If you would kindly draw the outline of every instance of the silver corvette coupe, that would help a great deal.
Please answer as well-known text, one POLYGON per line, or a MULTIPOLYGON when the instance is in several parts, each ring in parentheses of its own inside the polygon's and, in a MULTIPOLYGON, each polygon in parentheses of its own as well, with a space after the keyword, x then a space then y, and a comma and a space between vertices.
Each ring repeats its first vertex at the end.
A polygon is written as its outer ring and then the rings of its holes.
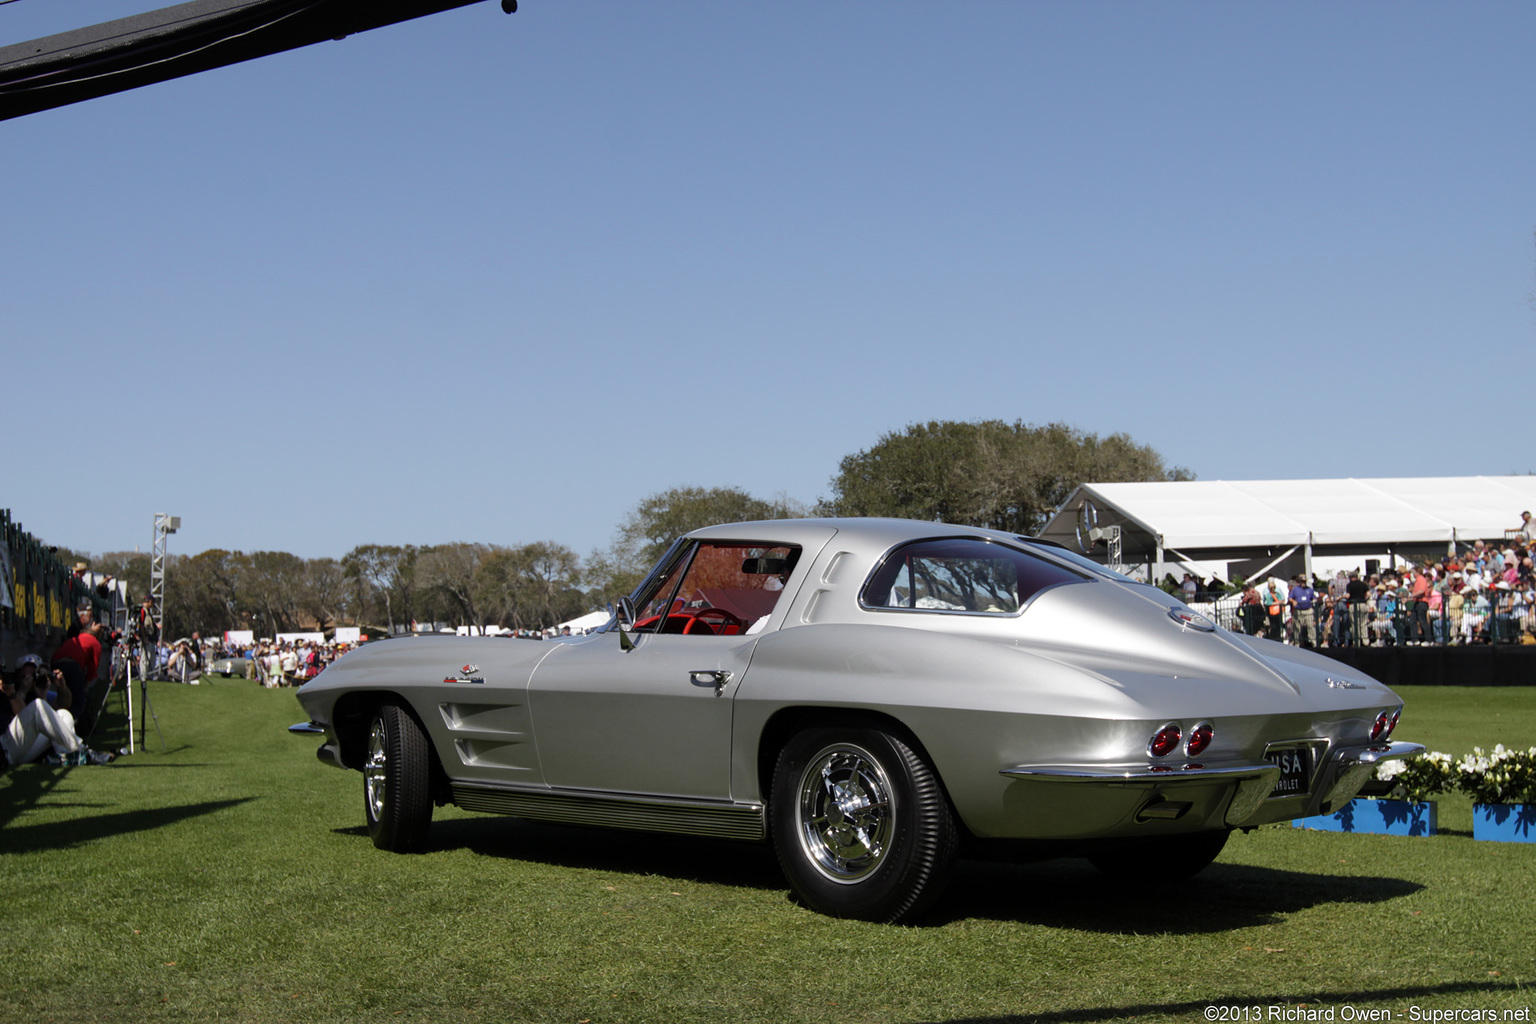
POLYGON ((914 916, 936 897, 960 852, 1025 859, 1084 855, 1108 875, 1152 879, 1188 876, 1212 862, 1233 830, 1330 811, 1354 795, 1380 761, 1416 755, 1423 747, 1390 740, 1402 701, 1382 684, 1309 651, 1225 631, 1171 597, 1056 546, 1005 533, 913 521, 838 519, 742 523, 704 528, 678 540, 600 632, 556 642, 476 637, 402 638, 368 644, 340 659, 297 693, 311 720, 294 730, 323 731, 322 761, 362 772, 366 825, 378 848, 405 851, 422 845, 436 804, 557 822, 772 842, 791 888, 806 905, 833 915, 888 921, 914 916))

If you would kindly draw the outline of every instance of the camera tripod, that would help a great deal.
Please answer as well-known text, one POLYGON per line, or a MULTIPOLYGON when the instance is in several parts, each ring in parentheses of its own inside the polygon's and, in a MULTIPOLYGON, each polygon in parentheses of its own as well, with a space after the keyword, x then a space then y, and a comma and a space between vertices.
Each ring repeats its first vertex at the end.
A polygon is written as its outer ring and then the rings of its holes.
MULTIPOLYGON (((128 754, 135 753, 133 722, 133 698, 134 666, 138 658, 137 643, 133 643, 124 651, 122 660, 124 671, 121 681, 116 670, 112 672, 108 690, 103 696, 96 720, 98 725, 107 703, 116 691, 125 705, 128 728, 128 754)), ((167 750, 163 734, 147 690, 147 678, 141 671, 139 677, 140 696, 139 747, 147 749, 146 733, 149 718, 153 720, 163 753, 167 750)))

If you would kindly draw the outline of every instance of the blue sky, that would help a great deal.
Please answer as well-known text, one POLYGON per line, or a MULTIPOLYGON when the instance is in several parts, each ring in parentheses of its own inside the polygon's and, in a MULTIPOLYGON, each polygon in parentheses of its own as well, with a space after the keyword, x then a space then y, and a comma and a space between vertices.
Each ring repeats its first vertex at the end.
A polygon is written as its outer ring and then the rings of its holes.
MULTIPOLYGON (((95 552, 149 546, 155 511, 183 516, 173 553, 221 548, 339 556, 359 543, 563 542, 583 554, 604 544, 641 497, 675 485, 728 486, 810 502, 825 494, 840 459, 915 421, 996 418, 1127 433, 1205 479, 1495 475, 1536 470, 1528 393, 1536 339, 1535 5, 1527 3, 745 3, 527 0, 510 18, 493 2, 0 124, 6 242, 0 249, 0 316, 12 458, 0 505, 48 541, 95 552)), ((0 45, 138 12, 153 3, 26 0, 0 6, 0 45)))

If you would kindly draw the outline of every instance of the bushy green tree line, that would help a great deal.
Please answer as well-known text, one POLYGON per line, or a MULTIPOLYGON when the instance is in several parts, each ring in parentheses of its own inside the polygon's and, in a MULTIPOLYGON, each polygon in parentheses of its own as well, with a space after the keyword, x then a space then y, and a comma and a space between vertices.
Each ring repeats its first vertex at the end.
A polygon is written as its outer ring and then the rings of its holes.
POLYGON ((832 496, 821 503, 819 511, 835 516, 886 516, 971 525, 1033 536, 1076 487, 1085 482, 1132 482, 1194 479, 1187 469, 1165 466, 1162 455, 1122 433, 1101 437, 1058 422, 1041 426, 990 420, 974 422, 934 421, 885 434, 873 447, 845 457, 831 483, 832 496))
MULTIPOLYGON (((1165 465, 1161 454, 1121 433, 1101 437, 1058 422, 1041 426, 990 420, 972 422, 932 421, 885 434, 871 448, 844 457, 825 497, 813 507, 784 496, 764 500, 736 487, 677 487, 645 497, 619 526, 611 545, 584 558, 553 540, 511 546, 467 542, 428 546, 360 544, 341 558, 304 559, 284 552, 231 552, 217 549, 170 559, 167 572, 167 629, 174 635, 250 628, 260 634, 355 623, 386 631, 417 621, 540 629, 580 615, 630 591, 675 537, 713 523, 805 516, 888 516, 980 526, 1032 535, 1080 483, 1193 479, 1189 470, 1165 465)), ((134 595, 149 589, 149 555, 111 552, 91 560, 92 568, 127 580, 134 595)))

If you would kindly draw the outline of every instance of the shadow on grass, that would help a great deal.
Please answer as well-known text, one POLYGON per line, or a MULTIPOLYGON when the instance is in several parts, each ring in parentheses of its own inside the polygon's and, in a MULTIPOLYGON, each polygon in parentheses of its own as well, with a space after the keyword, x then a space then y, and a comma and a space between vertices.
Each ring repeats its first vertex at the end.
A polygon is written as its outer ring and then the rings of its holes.
POLYGON ((14 818, 25 810, 35 805, 62 782, 67 774, 68 769, 39 766, 20 766, 8 769, 0 777, 7 783, 0 791, 0 828, 4 827, 14 818))
MULTIPOLYGON (((951 886, 917 926, 938 926, 968 919, 1019 921, 1048 927, 1110 933, 1146 933, 1149 910, 1155 908, 1159 930, 1182 934, 1213 933, 1267 924, 1318 904, 1375 904, 1421 891, 1422 884, 1395 878, 1328 875, 1216 863, 1193 878, 1157 889, 1114 884, 1081 859, 1065 859, 1025 864, 962 860, 957 864, 951 886)), ((479 855, 563 867, 591 869, 771 891, 789 889, 769 844, 580 827, 498 817, 434 821, 423 853, 465 848, 479 855)), ((335 829, 336 833, 367 839, 365 827, 335 829)))
POLYGON ((929 914, 930 925, 975 918, 1030 922, 1045 926, 1106 933, 1147 933, 1152 922, 1148 912, 1155 909, 1156 930, 1180 934, 1212 933, 1273 923, 1290 914, 1321 904, 1372 904, 1407 896, 1425 888, 1419 883, 1391 877, 1307 873, 1218 862, 1189 879, 1149 887, 1111 882, 1082 860, 1066 859, 1021 865, 963 861, 947 893, 929 914))
MULTIPOLYGON (((463 848, 482 856, 510 859, 554 866, 660 876, 686 881, 770 890, 787 888, 771 845, 748 842, 554 824, 500 816, 434 820, 423 853, 463 848)), ((336 834, 367 836, 365 827, 335 829, 336 834)))
POLYGON ((196 767, 212 767, 210 763, 178 762, 171 764, 158 764, 153 761, 142 761, 137 759, 144 757, 156 758, 178 754, 195 748, 188 743, 163 750, 138 748, 133 755, 120 755, 119 759, 113 763, 115 769, 154 767, 175 767, 179 768, 196 767))
POLYGON ((1469 981, 1420 986, 1408 986, 1352 991, 1311 991, 1305 992, 1217 995, 1208 999, 1167 1003, 1144 1003, 1003 1016, 951 1018, 925 1024, 1093 1024, 1151 1015, 1169 1015, 1197 1020, 1206 1019, 1207 1007, 1249 1008, 1254 1014, 1253 1019, 1269 1019, 1269 1007, 1295 1007, 1302 1004, 1314 1009, 1349 1006, 1374 1012, 1386 1001, 1522 993, 1527 989, 1519 982, 1477 982, 1469 981))
POLYGON ((67 849, 89 841, 156 829, 248 802, 255 797, 204 802, 179 806, 116 813, 22 826, 8 825, 4 832, 4 849, 8 852, 29 852, 67 849))

